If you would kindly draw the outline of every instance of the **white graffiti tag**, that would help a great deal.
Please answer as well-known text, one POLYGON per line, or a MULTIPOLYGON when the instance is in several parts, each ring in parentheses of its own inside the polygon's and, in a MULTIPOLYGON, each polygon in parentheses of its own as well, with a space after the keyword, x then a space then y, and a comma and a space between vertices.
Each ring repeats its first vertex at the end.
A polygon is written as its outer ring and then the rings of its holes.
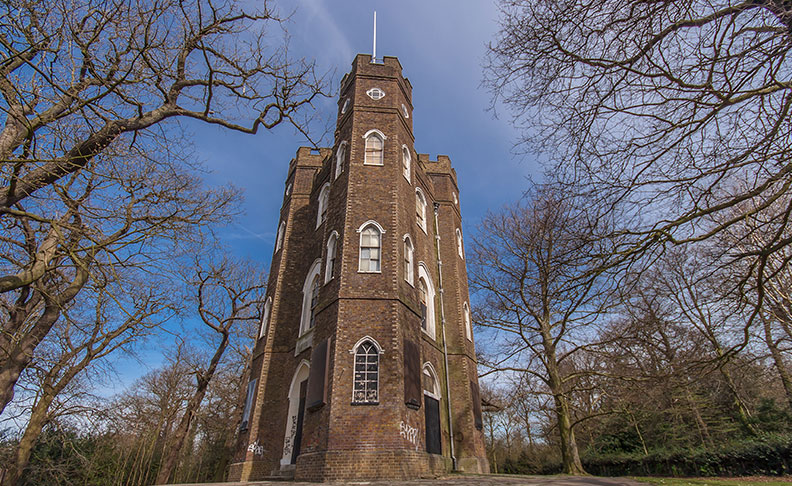
POLYGON ((407 424, 402 420, 399 425, 399 430, 400 436, 406 439, 414 445, 418 446, 418 429, 407 424))
POLYGON ((259 444, 258 440, 257 440, 253 443, 249 444, 247 450, 255 455, 263 455, 264 451, 264 447, 259 444))

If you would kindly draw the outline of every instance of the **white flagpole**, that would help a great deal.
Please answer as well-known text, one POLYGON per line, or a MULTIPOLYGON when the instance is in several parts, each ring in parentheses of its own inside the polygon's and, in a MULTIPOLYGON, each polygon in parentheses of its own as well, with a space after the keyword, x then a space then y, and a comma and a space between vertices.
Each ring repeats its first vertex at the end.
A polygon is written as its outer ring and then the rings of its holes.
POLYGON ((373 44, 373 51, 372 58, 371 62, 373 63, 376 62, 376 11, 374 11, 374 15, 373 44))

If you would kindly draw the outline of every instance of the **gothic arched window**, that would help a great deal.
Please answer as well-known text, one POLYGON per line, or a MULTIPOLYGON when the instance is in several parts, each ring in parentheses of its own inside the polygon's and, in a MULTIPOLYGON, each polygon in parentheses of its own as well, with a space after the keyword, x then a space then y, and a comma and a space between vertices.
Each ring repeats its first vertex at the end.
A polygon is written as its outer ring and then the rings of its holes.
POLYGON ((317 220, 316 225, 317 228, 326 220, 329 202, 330 187, 329 183, 325 183, 322 188, 319 195, 318 202, 317 220))
POLYGON ((409 149, 405 145, 402 148, 402 162, 403 176, 410 182, 410 173, 411 157, 409 149))
POLYGON ((381 230, 373 223, 365 226, 360 233, 360 249, 359 272, 381 272, 381 230))
POLYGON ((303 296, 302 309, 299 332, 300 337, 314 326, 317 308, 316 307, 320 285, 321 259, 316 259, 312 265, 305 280, 303 288, 303 296))
POLYGON ((271 311, 272 300, 271 296, 266 300, 262 315, 261 324, 260 330, 258 338, 260 339, 264 337, 266 333, 268 326, 269 319, 271 311))
POLYGON ((414 281, 413 269, 414 265, 413 261, 414 257, 414 248, 409 235, 405 235, 404 240, 404 277, 407 282, 412 285, 414 281))
POLYGON ((334 178, 338 178, 343 171, 345 158, 346 154, 346 149, 347 141, 341 143, 336 153, 336 164, 334 178))
POLYGON ((367 339, 358 344, 354 350, 354 368, 353 403, 378 403, 378 383, 379 349, 373 341, 367 339))
POLYGON ((281 248, 283 244, 284 237, 285 231, 285 222, 281 222, 278 229, 276 240, 276 246, 275 251, 278 252, 281 248))
POLYGON ((371 165, 383 165, 384 161, 383 155, 384 147, 384 141, 385 137, 377 130, 370 130, 365 136, 365 155, 364 164, 371 165))
POLYGON ((459 257, 464 259, 463 247, 462 242, 462 235, 460 229, 456 228, 456 238, 458 250, 458 253, 459 257))
POLYGON ((463 306, 463 316, 465 328, 466 335, 467 339, 472 341, 472 331, 471 326, 470 309, 466 301, 463 306))
POLYGON ((326 248, 327 249, 325 273, 325 283, 329 282, 334 276, 337 250, 338 232, 333 231, 328 240, 326 248))
POLYGON ((418 266, 418 285, 421 314, 421 329, 425 332, 433 339, 435 339, 435 291, 432 280, 424 263, 420 262, 418 266))
POLYGON ((416 219, 417 223, 421 229, 425 232, 427 231, 426 224, 426 205, 427 205, 425 197, 419 187, 416 191, 416 219))

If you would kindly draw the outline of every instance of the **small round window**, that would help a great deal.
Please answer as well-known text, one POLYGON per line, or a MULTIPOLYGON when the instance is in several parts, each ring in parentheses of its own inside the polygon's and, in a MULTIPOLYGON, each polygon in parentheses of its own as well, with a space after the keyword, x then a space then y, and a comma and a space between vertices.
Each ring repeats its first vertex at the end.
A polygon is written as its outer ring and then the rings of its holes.
POLYGON ((350 101, 348 97, 344 102, 341 109, 341 114, 345 114, 347 111, 349 107, 350 101))
POLYGON ((404 118, 409 118, 409 113, 407 107, 403 104, 402 103, 401 108, 404 118))
POLYGON ((377 87, 369 89, 366 93, 371 99, 376 100, 382 99, 385 95, 385 92, 381 89, 377 87))

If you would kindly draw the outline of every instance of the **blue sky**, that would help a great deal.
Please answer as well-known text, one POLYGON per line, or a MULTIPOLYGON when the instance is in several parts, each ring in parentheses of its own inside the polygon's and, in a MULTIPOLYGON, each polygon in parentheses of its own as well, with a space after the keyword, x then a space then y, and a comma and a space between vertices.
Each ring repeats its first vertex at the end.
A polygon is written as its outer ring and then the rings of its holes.
MULTIPOLYGON (((278 3, 281 13, 294 12, 288 25, 291 55, 316 59, 320 72, 335 71, 332 81, 332 93, 336 96, 340 79, 349 69, 356 53, 372 53, 372 15, 376 8, 378 19, 377 54, 398 57, 413 87, 415 149, 421 153, 449 155, 458 174, 465 235, 472 235, 478 221, 487 211, 519 198, 526 186, 525 176, 540 172, 531 159, 511 154, 516 133, 509 124, 507 115, 496 120, 488 110, 490 96, 480 85, 482 74, 481 63, 488 42, 492 40, 497 29, 498 10, 491 2, 464 2, 446 1, 355 1, 291 0, 278 3)), ((211 171, 207 180, 212 184, 232 184, 243 189, 245 197, 244 214, 238 223, 221 234, 236 254, 263 263, 268 269, 273 248, 287 167, 298 147, 307 143, 287 125, 253 136, 229 132, 215 127, 193 127, 197 154, 211 171)), ((317 107, 327 119, 335 117, 337 97, 319 102, 317 107)))
MULTIPOLYGON (((527 186, 526 177, 541 173, 538 164, 530 157, 512 155, 517 133, 510 125, 505 111, 498 120, 488 111, 490 96, 480 85, 482 77, 482 59, 497 30, 498 11, 494 3, 482 1, 461 2, 448 0, 355 1, 345 0, 286 0, 278 3, 281 13, 293 12, 288 26, 291 56, 315 59, 320 72, 334 71, 331 89, 336 96, 340 79, 349 69, 356 53, 372 53, 372 11, 378 11, 377 54, 398 57, 413 87, 415 149, 434 158, 439 154, 449 155, 458 174, 464 233, 468 246, 478 223, 485 214, 519 198, 527 186)), ((244 190, 243 216, 218 234, 235 255, 258 262, 268 271, 272 254, 288 164, 299 146, 308 144, 290 126, 284 126, 252 136, 205 125, 187 124, 186 128, 192 135, 196 155, 208 170, 207 183, 217 185, 231 184, 244 190)), ((162 347, 149 345, 141 350, 141 359, 119 365, 120 380, 104 393, 116 392, 136 378, 162 364, 162 347)), ((322 116, 333 121, 337 110, 337 96, 317 104, 322 116)))

